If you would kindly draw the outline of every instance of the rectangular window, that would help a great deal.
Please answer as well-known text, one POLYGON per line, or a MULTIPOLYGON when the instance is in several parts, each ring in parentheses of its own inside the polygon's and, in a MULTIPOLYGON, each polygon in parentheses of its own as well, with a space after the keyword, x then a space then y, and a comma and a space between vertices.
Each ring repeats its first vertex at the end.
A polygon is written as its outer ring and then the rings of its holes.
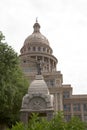
POLYGON ((86 111, 87 111, 87 104, 83 104, 83 110, 86 111))
POLYGON ((47 84, 48 87, 55 87, 55 80, 53 79, 48 79, 50 80, 45 80, 47 84))
POLYGON ((38 47, 38 51, 41 51, 41 47, 38 47))
POLYGON ((63 94, 63 98, 69 98, 70 96, 70 95, 69 91, 64 91, 63 94))
POLYGON ((33 51, 36 51, 36 49, 37 48, 33 47, 33 51))
POLYGON ((80 104, 73 104, 73 110, 76 111, 80 111, 80 104))
POLYGON ((47 48, 43 48, 43 51, 47 50, 45 49, 47 48))
POLYGON ((71 109, 71 105, 69 104, 64 104, 63 108, 65 112, 66 111, 70 111, 71 109))
POLYGON ((55 85, 55 81, 54 80, 50 80, 50 86, 54 86, 55 85))

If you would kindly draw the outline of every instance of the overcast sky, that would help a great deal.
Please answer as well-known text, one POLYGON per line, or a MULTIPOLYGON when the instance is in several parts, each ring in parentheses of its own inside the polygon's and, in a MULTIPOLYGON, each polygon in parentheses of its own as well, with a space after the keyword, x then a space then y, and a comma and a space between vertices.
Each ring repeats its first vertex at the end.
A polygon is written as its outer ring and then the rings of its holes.
POLYGON ((66 84, 70 84, 72 85, 74 94, 82 94, 87 93, 87 0, 0 0, 0 30, 2 31, 6 38, 7 43, 12 46, 19 55, 20 51, 20 50, 23 45, 25 38, 31 34, 32 34, 33 30, 33 25, 35 22, 36 17, 38 17, 38 21, 41 26, 41 33, 49 39, 50 45, 53 49, 53 54, 57 57, 58 61, 57 69, 63 74, 63 83, 66 84))

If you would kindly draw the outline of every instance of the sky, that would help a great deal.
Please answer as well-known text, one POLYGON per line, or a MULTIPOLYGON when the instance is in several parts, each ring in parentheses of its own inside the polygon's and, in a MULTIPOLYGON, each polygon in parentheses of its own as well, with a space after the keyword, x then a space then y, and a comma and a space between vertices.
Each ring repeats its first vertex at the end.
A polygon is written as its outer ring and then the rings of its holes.
POLYGON ((6 42, 19 54, 20 54, 20 50, 23 45, 24 41, 27 37, 28 36, 32 34, 33 30, 33 26, 36 20, 36 17, 38 17, 38 21, 41 27, 40 32, 45 36, 46 36, 49 41, 51 47, 52 47, 53 51, 53 55, 55 55, 58 60, 57 70, 60 71, 63 75, 63 84, 70 84, 73 88, 73 94, 87 94, 87 57, 86 59, 87 53, 87 0, 0 0, 0 31, 2 31, 5 36, 6 42))

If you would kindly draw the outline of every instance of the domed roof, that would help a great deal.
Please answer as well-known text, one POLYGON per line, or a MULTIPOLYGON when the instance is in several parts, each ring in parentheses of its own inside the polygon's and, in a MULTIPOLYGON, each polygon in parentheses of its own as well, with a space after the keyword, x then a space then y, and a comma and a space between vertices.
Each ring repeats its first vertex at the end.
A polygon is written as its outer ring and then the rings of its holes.
POLYGON ((38 22, 36 20, 36 22, 33 27, 34 28, 34 32, 29 36, 25 39, 24 45, 31 43, 39 43, 49 45, 49 41, 48 40, 45 36, 40 33, 40 26, 38 22))
POLYGON ((43 79, 43 76, 41 75, 36 75, 36 79, 31 83, 29 89, 28 90, 28 94, 39 94, 37 93, 44 94, 49 94, 49 91, 47 85, 43 79))

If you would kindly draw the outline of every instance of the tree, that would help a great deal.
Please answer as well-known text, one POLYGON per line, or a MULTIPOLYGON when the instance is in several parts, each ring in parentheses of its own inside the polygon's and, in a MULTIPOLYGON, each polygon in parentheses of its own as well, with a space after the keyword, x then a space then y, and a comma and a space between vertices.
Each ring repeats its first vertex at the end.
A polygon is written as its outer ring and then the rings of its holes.
POLYGON ((10 125, 14 123, 19 120, 19 111, 21 107, 22 98, 23 96, 26 92, 28 87, 28 83, 25 79, 20 68, 19 62, 19 58, 16 52, 9 46, 8 45, 8 44, 4 42, 5 38, 2 33, 1 31, 0 34, 0 124, 6 123, 4 124, 9 125, 10 125))
POLYGON ((71 119, 67 124, 67 130, 85 130, 86 126, 85 128, 86 124, 87 123, 82 122, 79 117, 72 117, 71 119))
POLYGON ((50 126, 50 130, 66 130, 66 121, 65 123, 63 112, 59 111, 61 112, 56 113, 54 117, 51 121, 50 126))
MULTIPOLYGON (((86 127, 87 129, 87 124, 83 122, 78 118, 76 117, 72 117, 70 121, 68 122, 67 123, 64 119, 63 113, 62 112, 58 112, 53 118, 52 120, 48 121, 47 122, 46 118, 39 119, 39 118, 38 114, 34 114, 32 115, 30 120, 28 124, 26 125, 21 122, 17 123, 17 124, 12 126, 11 130, 25 130, 23 129, 30 130, 87 130, 86 127)), ((9 128, 8 130, 10 130, 9 128)))

